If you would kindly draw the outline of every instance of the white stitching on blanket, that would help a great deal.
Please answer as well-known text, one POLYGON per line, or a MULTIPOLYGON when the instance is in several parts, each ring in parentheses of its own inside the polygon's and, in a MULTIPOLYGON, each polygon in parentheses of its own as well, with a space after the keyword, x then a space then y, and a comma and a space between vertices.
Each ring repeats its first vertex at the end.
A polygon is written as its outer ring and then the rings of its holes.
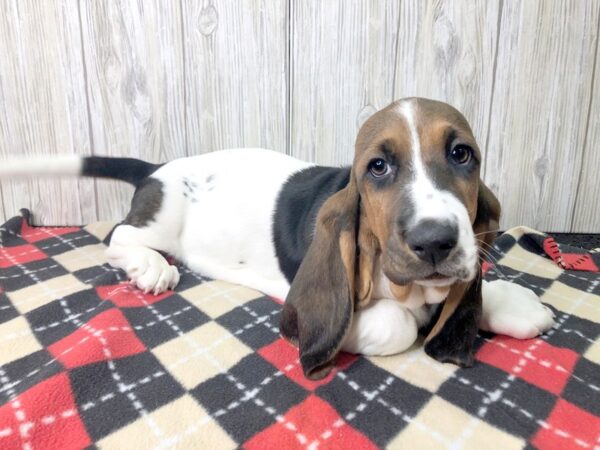
MULTIPOLYGON (((513 402, 507 399, 501 399, 500 402, 505 405, 517 410, 528 419, 533 421, 538 425, 549 430, 556 430, 561 433, 557 435, 568 435, 573 438, 576 443, 585 448, 590 447, 590 444, 580 439, 571 436, 563 430, 552 426, 543 420, 535 418, 535 416, 530 412, 522 408, 513 402)), ((465 385, 470 386, 476 391, 489 396, 493 395, 493 393, 463 377, 459 376, 454 373, 449 374, 450 378, 453 378, 465 385)), ((440 366, 426 357, 422 357, 422 362, 426 364, 435 370, 440 371, 440 366)), ((507 388, 509 386, 507 382, 503 382, 503 387, 507 388)))
MULTIPOLYGON (((105 276, 109 273, 114 274, 118 281, 120 282, 124 280, 124 277, 120 274, 124 273, 120 269, 116 269, 111 267, 106 264, 95 266, 104 269, 104 273, 100 274, 88 279, 79 282, 85 285, 90 284, 89 288, 94 288, 90 283, 101 277, 105 276)), ((37 301, 43 298, 48 294, 44 293, 34 296, 19 302, 13 302, 14 307, 19 307, 24 305, 30 303, 37 301)), ((68 292, 74 288, 79 286, 75 284, 71 284, 64 287, 52 291, 53 294, 60 294, 68 292)))
MULTIPOLYGON (((381 394, 395 381, 394 377, 389 377, 372 392, 369 392, 362 388, 357 382, 352 380, 346 373, 338 372, 337 377, 345 381, 353 390, 361 393, 364 396, 368 403, 377 398, 377 402, 381 404, 389 410, 393 414, 399 417, 408 424, 414 423, 420 429, 425 431, 437 441, 443 444, 447 443, 448 439, 436 430, 430 428, 415 417, 412 417, 402 412, 400 409, 381 398, 381 394)), ((366 408, 366 403, 360 403, 353 412, 348 413, 344 418, 347 422, 352 420, 358 415, 355 413, 364 411, 366 408)))
MULTIPOLYGON (((507 258, 515 261, 529 264, 531 261, 522 258, 513 254, 511 254, 510 249, 508 253, 502 251, 498 248, 497 244, 493 244, 493 251, 499 255, 503 258, 507 258)), ((570 272, 573 271, 566 270, 559 266, 555 263, 549 258, 543 258, 556 265, 560 269, 562 270, 564 275, 573 278, 578 279, 581 281, 589 282, 590 280, 570 272)), ((495 266, 501 261, 493 254, 495 261, 491 261, 495 266)), ((501 265, 509 267, 505 264, 499 264, 501 265)))
MULTIPOLYGON (((160 370, 150 375, 148 375, 130 384, 124 385, 123 392, 126 391, 135 389, 139 385, 146 384, 165 375, 167 373, 161 370, 160 370)), ((100 398, 94 401, 89 401, 80 406, 82 411, 87 411, 96 407, 100 403, 104 403, 116 397, 116 392, 111 392, 101 396, 100 398)))
MULTIPOLYGON (((19 432, 23 450, 31 450, 31 446, 28 435, 30 428, 25 421, 26 419, 26 413, 14 388, 8 388, 7 392, 10 404, 17 422, 20 423, 19 428, 19 432)), ((5 370, 0 365, 0 381, 4 388, 10 381, 5 370)), ((10 435, 12 433, 8 433, 6 436, 10 435)))
MULTIPOLYGON (((60 246, 65 244, 63 242, 59 242, 51 245, 41 246, 40 247, 34 246, 34 249, 26 251, 17 254, 11 255, 15 257, 25 256, 25 255, 37 253, 38 251, 42 251, 46 250, 60 246)), ((69 239, 64 239, 64 242, 69 242, 75 241, 80 239, 89 238, 93 235, 87 234, 81 236, 77 236, 69 239)), ((30 243, 25 245, 35 245, 30 243)), ((88 244, 91 245, 98 245, 97 243, 95 244, 88 244)), ((88 247, 86 246, 81 248, 88 247)))
POLYGON ((582 333, 578 330, 572 329, 562 329, 562 332, 569 334, 572 333, 585 340, 592 344, 594 344, 596 341, 588 337, 582 333))
MULTIPOLYGON (((36 227, 38 231, 34 233, 28 234, 27 237, 30 238, 37 237, 41 235, 46 235, 50 237, 54 237, 57 235, 50 234, 49 229, 51 228, 43 227, 36 227)), ((0 233, 5 232, 19 238, 23 237, 22 234, 16 232, 3 226, 1 227, 0 228, 0 233)))
MULTIPOLYGON (((220 362, 212 357, 210 352, 205 352, 204 355, 208 362, 218 369, 221 374, 239 390, 244 391, 245 394, 242 401, 247 398, 248 400, 252 399, 254 403, 263 408, 268 414, 273 416, 277 422, 284 424, 284 427, 294 433, 297 440, 302 444, 307 441, 306 437, 301 433, 297 432, 297 428, 293 423, 277 413, 277 410, 271 406, 265 406, 265 401, 255 396, 260 390, 247 391, 245 385, 238 380, 222 366, 220 362)), ((162 448, 175 445, 181 438, 196 431, 202 425, 210 420, 214 420, 212 416, 208 416, 199 422, 186 428, 186 430, 178 435, 163 439, 157 448, 162 448)), ((243 304, 226 294, 223 296, 236 305, 241 307, 253 317, 258 317, 258 314, 243 304)), ((185 334, 180 331, 175 331, 179 336, 185 338, 186 342, 195 348, 195 352, 203 350, 202 348, 199 349, 195 341, 185 334)), ((201 281, 205 281, 200 275, 190 271, 191 275, 201 281)), ((214 289, 211 284, 206 284, 209 288, 214 289)), ((268 327, 273 331, 273 327, 268 327)), ((222 412, 220 416, 227 412, 222 412)))
MULTIPOLYGON (((59 413, 52 415, 48 415, 43 417, 36 421, 28 421, 22 425, 21 425, 20 429, 26 430, 28 434, 35 426, 43 425, 47 426, 53 424, 60 419, 67 419, 71 417, 76 414, 76 409, 70 408, 59 413)), ((15 429, 11 427, 7 427, 0 430, 0 439, 10 436, 15 430, 15 429)), ((30 443, 28 448, 31 448, 30 443)))
MULTIPOLYGON (((122 385, 120 376, 113 361, 112 354, 109 348, 106 340, 102 335, 102 331, 99 331, 77 319, 72 319, 72 321, 78 328, 90 333, 92 337, 96 338, 102 347, 102 350, 107 359, 107 366, 111 372, 111 376, 118 386, 122 385)), ((132 406, 149 425, 154 433, 159 437, 164 434, 153 419, 149 416, 147 411, 137 397, 134 392, 129 392, 126 396, 131 402, 132 406)), ((29 273, 28 275, 34 282, 39 283, 43 290, 53 295, 59 302, 66 316, 68 317, 73 315, 64 298, 56 295, 56 291, 51 288, 34 275, 29 273)), ((81 251, 75 246, 67 242, 63 242, 77 251, 81 251)), ((24 267, 13 260, 16 266, 25 272, 24 267)), ((57 235, 52 235, 49 231, 47 233, 60 240, 66 241, 57 235)), ((88 257, 95 265, 96 261, 88 257)), ((24 446, 29 444, 29 442, 24 442, 24 446)), ((0 251, 4 250, 0 247, 0 251)))
MULTIPOLYGON (((72 346, 63 351, 54 358, 51 359, 38 368, 26 374, 23 378, 12 383, 10 387, 16 386, 28 378, 37 374, 46 367, 55 362, 81 344, 90 339, 90 336, 86 336, 72 346)), ((265 315, 260 317, 254 312, 254 316, 259 318, 253 324, 247 324, 243 327, 237 330, 231 334, 227 334, 225 337, 218 341, 219 343, 229 338, 233 335, 237 336, 241 334, 254 326, 264 322, 265 315)), ((218 291, 210 295, 211 297, 221 295, 225 292, 231 292, 241 288, 236 287, 225 291, 218 291)), ((167 368, 172 368, 180 363, 180 359, 167 368)), ((278 330, 274 327, 267 327, 278 334, 278 330)), ((114 295, 117 291, 110 291, 108 299, 110 300, 110 295, 114 295)), ((9 387, 5 386, 0 389, 0 394, 9 387)), ((273 310, 270 315, 276 315, 279 311, 277 310, 273 310)), ((145 325, 153 324, 158 322, 156 321, 152 321, 145 325)), ((189 356, 191 357, 196 354, 196 352, 189 356)), ((213 348, 211 347, 206 349, 209 350, 213 348)), ((213 342, 215 345, 217 342, 213 342)))
MULTIPOLYGON (((216 348, 221 344, 229 340, 235 336, 237 336, 257 325, 267 323, 268 315, 258 317, 254 322, 246 324, 244 327, 240 328, 234 332, 225 334, 223 337, 213 341, 209 346, 196 349, 195 351, 186 356, 181 358, 167 366, 167 369, 173 369, 194 359, 207 353, 216 348)), ((277 315, 280 311, 273 311, 270 315, 277 315)))
MULTIPOLYGON (((162 316, 163 318, 157 321, 151 321, 145 324, 133 326, 134 330, 140 330, 146 327, 150 327, 163 321, 164 319, 179 315, 195 307, 192 305, 188 306, 167 315, 162 316)), ((68 317, 64 319, 50 323, 50 324, 34 328, 33 330, 37 332, 56 327, 63 323, 69 322, 72 318, 68 317)), ((116 294, 128 290, 134 290, 138 288, 132 288, 129 284, 125 284, 118 287, 108 293, 110 299, 116 294)), ((99 304, 80 313, 73 314, 72 317, 76 318, 84 314, 88 314, 104 304, 99 302, 99 304)), ((228 292, 233 291, 240 290, 245 288, 241 286, 235 286, 228 290, 228 292)), ((203 300, 220 295, 216 293, 203 298, 203 300)))
POLYGON ((16 274, 14 275, 4 276, 0 276, 0 280, 13 279, 21 277, 25 275, 35 274, 41 272, 56 268, 60 266, 58 264, 54 264, 49 266, 40 268, 35 270, 29 270, 24 268, 24 266, 20 265, 18 267, 22 267, 23 273, 16 274))
MULTIPOLYGON (((502 392, 510 387, 510 383, 514 381, 516 378, 513 373, 520 373, 529 360, 523 357, 518 361, 517 366, 513 367, 512 372, 514 372, 507 375, 506 381, 500 384, 500 388, 493 392, 488 394, 488 398, 483 398, 483 402, 485 406, 481 406, 478 412, 479 418, 484 418, 488 410, 488 405, 497 402, 498 400, 502 400, 502 392)), ((558 320, 558 323, 544 335, 535 339, 534 343, 527 349, 527 352, 533 353, 538 346, 545 340, 546 340, 560 328, 564 322, 564 318, 558 320)), ((472 418, 468 425, 461 435, 461 438, 470 432, 472 428, 476 427, 481 423, 472 418)), ((585 294, 582 294, 574 303, 571 309, 572 312, 583 300, 585 294)), ((535 264, 535 261, 532 261, 524 268, 522 273, 527 272, 529 268, 535 264)), ((543 421, 537 422, 546 426, 552 428, 550 425, 543 421)), ((459 438, 458 445, 462 439, 459 438)), ((586 447, 586 445, 581 446, 586 447)))
MULTIPOLYGON (((210 422, 215 418, 220 417, 230 412, 240 406, 244 402, 251 400, 258 406, 264 409, 270 415, 274 416, 279 423, 283 423, 286 428, 291 431, 297 430, 296 426, 292 423, 284 419, 281 415, 277 414, 276 410, 269 406, 265 406, 265 402, 259 398, 255 398, 260 391, 275 378, 282 376, 285 373, 290 371, 299 365, 299 359, 293 362, 295 363, 288 364, 282 371, 278 370, 271 375, 267 376, 259 383, 260 387, 256 387, 248 391, 245 391, 245 395, 237 401, 232 402, 224 408, 222 408, 207 416, 198 422, 189 426, 179 434, 166 441, 163 445, 160 445, 156 448, 163 448, 174 445, 183 438, 197 431, 210 422)), ((307 440, 304 434, 296 437, 300 443, 304 444, 307 440)), ((236 381, 236 387, 240 390, 247 389, 244 385, 236 381)))
MULTIPOLYGON (((93 331, 93 335, 99 339, 105 353, 109 359, 108 364, 113 376, 116 382, 121 379, 117 372, 111 359, 110 351, 106 344, 106 340, 101 335, 102 331, 98 330, 95 330, 87 325, 79 326, 87 331, 93 331), (100 337, 95 335, 100 331, 100 337)), ((223 370, 223 368, 218 361, 214 360, 208 353, 207 358, 212 364, 217 366, 222 373, 224 373, 228 380, 233 382, 236 387, 244 389, 246 388, 240 383, 230 374, 223 370)), ((229 300, 232 300, 236 306, 240 306, 253 317, 258 317, 257 323, 263 322, 261 317, 245 305, 241 305, 237 302, 227 295, 224 296, 229 300)), ((291 422, 287 421, 280 415, 276 415, 275 417, 278 422, 283 422, 288 429, 294 430, 297 428, 291 422)), ((154 421, 146 414, 143 415, 146 420, 149 421, 154 432, 158 431, 162 435, 162 431, 157 426, 154 421)), ((60 303, 67 316, 71 316, 73 315, 65 301, 61 298, 60 303)), ((269 414, 274 415, 276 414, 276 410, 269 406, 264 408, 269 414)), ((301 443, 307 440, 301 433, 295 433, 297 438, 301 443)), ((167 323, 171 326, 175 325, 177 328, 176 332, 179 336, 184 335, 179 328, 169 320, 167 323)), ((137 409, 144 406, 139 401, 134 401, 133 406, 137 409)), ((278 328, 274 327, 266 322, 265 324, 273 331, 278 332, 278 328)), ((154 312, 156 311, 142 298, 142 302, 154 312)), ((131 396, 136 397, 132 392, 127 395, 132 401, 131 396)), ((199 276, 190 272, 198 279, 199 276)), ((191 342, 194 347, 196 342, 191 342)), ((259 401, 261 399, 255 399, 255 402, 259 401)), ((186 338, 187 341, 192 341, 188 338, 186 338)), ((200 281, 204 280, 200 277, 200 281)), ((212 287, 209 283, 208 287, 212 287)), ((44 289, 48 289, 46 285, 44 289)), ((72 322, 76 322, 74 318, 72 322)), ((244 329, 248 329, 248 327, 244 327, 244 329)), ((84 338, 80 343, 86 339, 84 338)))
MULTIPOLYGON (((558 323, 545 334, 536 339, 535 343, 526 351, 533 352, 538 345, 543 341, 547 341, 551 335, 561 328, 564 323, 566 317, 568 317, 568 311, 557 321, 558 323)), ((554 429, 556 434, 556 430, 562 431, 561 435, 565 434, 572 438, 569 434, 555 427, 551 426, 543 420, 535 419, 536 423, 548 429, 554 429)), ((527 361, 525 358, 521 358, 513 371, 517 373, 521 372, 527 361)), ((572 311, 576 309, 584 299, 584 293, 572 304, 570 311, 572 311)), ((590 444, 582 440, 573 438, 576 443, 581 446, 586 448, 590 446, 590 444)), ((507 380, 513 381, 515 378, 513 374, 508 374, 507 380)), ((508 384, 505 385, 501 384, 501 388, 508 388, 508 384)))
MULTIPOLYGON (((555 429, 554 431, 558 436, 565 437, 570 437, 570 435, 566 432, 562 430, 558 429, 555 429)), ((502 404, 506 404, 512 408, 518 408, 518 406, 506 399, 501 399, 502 404)), ((488 394, 489 395, 491 395, 495 393, 490 393, 486 391, 482 388, 476 385, 475 386, 475 390, 488 394)), ((526 416, 526 418, 528 413, 530 417, 527 418, 534 420, 533 419, 533 415, 532 415, 526 411, 521 409, 522 414, 526 416)), ((548 424, 543 421, 539 422, 538 423, 545 428, 551 428, 548 424)), ((583 443, 583 445, 581 444, 579 445, 586 446, 590 446, 587 443, 578 439, 575 439, 576 443, 578 441, 582 443, 583 443)), ((247 312, 251 311, 249 314, 254 313, 254 316, 252 317, 257 317, 257 315, 253 310, 252 312, 248 307, 248 311, 247 312)), ((294 430, 294 427, 292 423, 290 428, 290 426, 285 426, 289 429, 294 430)), ((376 400, 381 403, 381 401, 386 402, 380 398, 380 399, 376 400)), ((573 331, 574 330, 561 330, 565 332, 573 331)), ((275 329, 275 327, 271 328, 269 327, 273 332, 275 329)), ((357 385, 356 383, 352 381, 352 385, 353 383, 356 387, 357 385)), ((510 385, 506 384, 506 385, 502 387, 507 387, 510 385)), ((2 432, 5 432, 5 430, 0 430, 0 433, 2 432)), ((587 338, 586 338, 592 342, 595 342, 587 338)), ((326 434, 327 433, 322 433, 322 435, 326 434)), ((568 317, 568 315, 565 315, 565 317, 568 317)), ((502 383, 503 386, 506 383, 502 383)), ((331 435, 327 435, 328 438, 331 435)), ((103 330, 97 330, 100 331, 105 331, 103 330)), ((0 392, 3 390, 5 389, 1 389, 0 392)), ((585 338, 582 334, 581 336, 585 338)), ((0 434, 0 437, 2 437, 2 435, 0 434)), ((526 283, 521 283, 524 284, 528 284, 526 283)), ((564 322, 564 317, 563 320, 562 322, 564 322)), ((593 289, 593 285, 591 288, 593 289)), ((221 294, 220 292, 217 294, 221 294)), ((560 328, 560 326, 556 328, 560 328)), ((463 381, 467 381, 469 380, 465 380, 463 381)), ((256 401, 254 402, 258 404, 256 401)), ((392 408, 396 408, 394 407, 392 406, 392 408)), ((363 407, 363 409, 361 411, 365 409, 363 407)), ((336 423, 340 421, 338 419, 338 421, 336 423)), ((590 287, 587 288, 590 289, 590 287)), ((79 316, 81 314, 80 312, 79 316)), ((236 402, 231 403, 233 404, 234 403, 236 402)), ((230 407, 231 405, 231 404, 229 405, 230 407)), ((359 406, 361 405, 360 403, 359 406)))
MULTIPOLYGON (((559 372, 565 373, 569 373, 565 368, 558 364, 553 365, 550 361, 542 360, 537 358, 532 354, 528 351, 522 352, 516 349, 510 347, 502 342, 484 337, 484 341, 498 346, 512 353, 525 356, 525 358, 535 362, 543 367, 547 368, 551 368, 559 372)), ((591 389, 596 391, 600 391, 600 387, 590 383, 574 374, 569 374, 572 378, 582 383, 591 389)))
MULTIPOLYGON (((31 450, 31 445, 29 435, 29 431, 30 427, 26 425, 26 414, 25 410, 22 406, 19 397, 17 396, 13 384, 13 386, 7 389, 8 398, 12 409, 13 409, 16 421, 22 423, 19 427, 19 432, 23 450, 31 450)), ((9 256, 7 251, 2 246, 2 238, 0 235, 0 251, 15 265, 24 270, 24 267, 16 261, 13 257, 9 256)), ((4 388, 10 381, 6 372, 0 366, 0 380, 2 383, 4 388)))

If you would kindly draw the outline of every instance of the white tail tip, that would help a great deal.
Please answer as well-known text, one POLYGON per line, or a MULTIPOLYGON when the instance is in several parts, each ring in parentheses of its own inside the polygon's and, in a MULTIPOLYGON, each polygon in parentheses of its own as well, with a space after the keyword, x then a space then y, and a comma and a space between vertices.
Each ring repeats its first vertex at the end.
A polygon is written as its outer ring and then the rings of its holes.
POLYGON ((77 176, 81 174, 83 162, 83 157, 78 155, 56 155, 52 156, 13 159, 4 161, 0 160, 0 178, 17 178, 37 176, 77 176))

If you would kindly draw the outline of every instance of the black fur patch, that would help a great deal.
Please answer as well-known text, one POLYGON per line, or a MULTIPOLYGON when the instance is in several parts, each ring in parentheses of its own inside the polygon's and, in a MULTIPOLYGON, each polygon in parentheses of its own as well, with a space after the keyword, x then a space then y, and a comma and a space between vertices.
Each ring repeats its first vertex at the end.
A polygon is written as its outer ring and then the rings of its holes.
POLYGON ((163 188, 163 184, 160 180, 153 178, 146 178, 139 183, 132 199, 130 210, 123 223, 138 227, 143 227, 153 220, 160 209, 164 198, 163 188))
POLYGON ((313 238, 317 214, 325 201, 332 195, 345 187, 349 183, 350 167, 340 168, 315 166, 303 170, 291 176, 284 184, 277 200, 273 221, 273 236, 276 253, 280 268, 290 284, 295 276, 313 238))
POLYGON ((438 333, 430 341, 425 344, 425 353, 440 362, 450 362, 465 368, 473 365, 474 357, 474 345, 479 325, 482 309, 481 291, 482 283, 481 275, 478 275, 471 283, 460 303, 438 333))
POLYGON ((124 158, 102 157, 93 156, 83 158, 83 166, 81 175, 84 176, 107 178, 124 181, 133 185, 138 186, 146 178, 163 165, 161 164, 153 164, 138 159, 130 158, 124 158))

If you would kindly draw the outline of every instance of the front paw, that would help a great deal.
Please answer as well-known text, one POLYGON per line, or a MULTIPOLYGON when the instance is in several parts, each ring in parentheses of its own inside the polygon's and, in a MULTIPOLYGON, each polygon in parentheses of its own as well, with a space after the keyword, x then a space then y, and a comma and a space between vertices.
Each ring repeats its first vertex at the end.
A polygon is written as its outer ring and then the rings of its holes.
POLYGON ((528 339, 536 337, 552 328, 554 324, 554 314, 551 309, 544 305, 533 291, 520 285, 502 280, 497 280, 490 282, 484 282, 482 287, 483 311, 480 327, 483 330, 505 335, 520 339, 528 339))
POLYGON ((169 289, 174 289, 177 284, 178 284, 180 276, 177 267, 170 265, 166 261, 155 264, 151 264, 147 265, 144 271, 138 270, 133 272, 131 276, 131 283, 134 284, 145 293, 151 292, 155 295, 159 295, 169 289))
POLYGON ((177 267, 168 264, 164 257, 154 250, 143 247, 130 247, 110 246, 106 253, 109 263, 115 267, 124 269, 130 281, 145 293, 151 292, 155 295, 161 294, 168 289, 172 289, 178 284, 180 277, 177 267))

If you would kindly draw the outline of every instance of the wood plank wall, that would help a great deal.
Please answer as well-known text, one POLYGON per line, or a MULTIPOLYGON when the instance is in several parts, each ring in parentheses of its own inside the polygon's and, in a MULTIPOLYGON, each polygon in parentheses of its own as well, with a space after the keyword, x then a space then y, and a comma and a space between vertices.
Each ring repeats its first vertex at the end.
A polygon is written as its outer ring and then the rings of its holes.
MULTIPOLYGON (((483 177, 503 202, 502 228, 522 224, 546 231, 600 232, 600 62, 598 58, 600 0, 457 1, 433 0, 241 0, 123 1, 69 0, 42 2, 35 0, 1 0, 0 13, 0 160, 21 155, 66 153, 133 156, 156 162, 231 147, 263 146, 324 164, 350 163, 357 129, 372 113, 398 98, 417 95, 448 101, 465 113, 485 154, 483 177)), ((66 179, 4 182, 0 183, 0 221, 14 215, 22 207, 30 208, 39 224, 79 224, 99 220, 120 220, 126 213, 132 189, 115 181, 66 179)))

